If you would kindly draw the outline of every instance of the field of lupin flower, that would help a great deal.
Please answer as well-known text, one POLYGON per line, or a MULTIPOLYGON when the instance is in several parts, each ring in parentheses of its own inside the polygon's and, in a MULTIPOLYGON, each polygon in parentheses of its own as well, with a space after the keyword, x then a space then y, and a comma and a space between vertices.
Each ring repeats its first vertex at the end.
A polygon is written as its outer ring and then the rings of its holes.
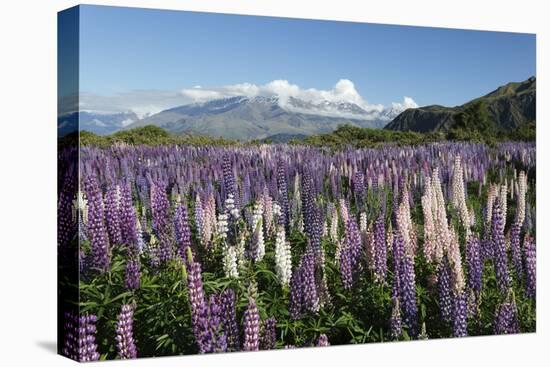
POLYGON ((374 149, 347 148, 336 150, 297 145, 176 146, 142 146, 116 145, 106 148, 80 147, 78 181, 71 174, 60 178, 59 213, 59 252, 78 265, 78 284, 65 284, 79 292, 77 304, 65 306, 62 323, 62 354, 81 361, 205 353, 248 351, 407 340, 534 332, 536 327, 535 143, 506 142, 490 147, 482 144, 449 142, 410 147, 386 146, 374 149))

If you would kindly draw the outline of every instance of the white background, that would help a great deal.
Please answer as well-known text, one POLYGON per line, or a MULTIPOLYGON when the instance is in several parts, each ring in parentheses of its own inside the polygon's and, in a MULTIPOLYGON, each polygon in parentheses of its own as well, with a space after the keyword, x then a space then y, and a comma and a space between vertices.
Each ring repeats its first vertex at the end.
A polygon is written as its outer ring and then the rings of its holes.
MULTIPOLYGON (((56 12, 78 3, 73 1, 12 1, 0 1, 0 122, 0 234, 0 366, 62 366, 75 363, 55 355, 56 318, 56 12)), ((537 219, 538 295, 537 333, 528 335, 472 338, 423 342, 411 342, 269 352, 151 359, 116 363, 120 365, 149 366, 198 366, 323 365, 331 366, 349 364, 368 366, 408 365, 437 366, 470 365, 523 366, 547 364, 550 329, 548 287, 543 279, 549 279, 549 228, 546 224, 549 205, 548 185, 549 179, 548 131, 549 43, 548 13, 544 6, 545 1, 469 1, 397 1, 381 0, 374 2, 343 0, 324 1, 274 0, 254 1, 234 0, 144 1, 92 1, 96 4, 120 5, 264 15, 493 30, 537 33, 538 135, 537 219)))

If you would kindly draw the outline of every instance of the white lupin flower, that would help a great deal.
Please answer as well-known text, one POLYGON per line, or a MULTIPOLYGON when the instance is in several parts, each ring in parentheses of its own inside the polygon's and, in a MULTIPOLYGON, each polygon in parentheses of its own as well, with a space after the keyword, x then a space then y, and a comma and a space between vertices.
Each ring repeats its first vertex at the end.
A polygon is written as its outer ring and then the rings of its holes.
POLYGON ((367 217, 365 212, 361 212, 360 214, 359 223, 359 228, 361 232, 366 232, 367 230, 367 217))
POLYGON ((519 226, 523 225, 525 219, 526 211, 526 195, 528 186, 527 185, 527 177, 524 171, 520 171, 518 179, 518 187, 517 208, 517 212, 516 221, 519 226))
POLYGON ((340 199, 339 202, 340 209, 340 213, 343 223, 347 223, 347 222, 349 218, 349 213, 347 205, 345 200, 344 199, 340 199))
POLYGON ((324 220, 323 223, 322 233, 322 237, 326 237, 328 234, 328 227, 327 220, 324 220))
POLYGON ((289 284, 292 273, 291 254, 291 250, 289 242, 286 241, 284 227, 280 226, 277 232, 275 243, 275 266, 277 275, 280 282, 283 286, 287 286, 289 284))
POLYGON ((265 248, 263 228, 263 207, 261 202, 259 202, 254 205, 252 220, 253 239, 256 243, 255 244, 255 252, 253 255, 253 257, 256 262, 261 261, 265 253, 265 248))
POLYGON ((223 258, 223 264, 224 272, 226 277, 231 278, 237 279, 239 276, 237 263, 238 261, 237 249, 233 246, 227 246, 225 249, 225 254, 223 258))
POLYGON ((264 192, 264 193, 262 197, 263 211, 263 220, 265 225, 265 229, 268 235, 272 232, 273 218, 273 201, 266 188, 265 187, 264 192))
POLYGON ((450 233, 450 241, 448 250, 448 254, 453 278, 453 282, 455 294, 460 294, 463 290, 465 286, 464 274, 462 267, 462 261, 460 251, 460 247, 457 235, 453 228, 451 226, 450 233))
POLYGON ((453 195, 453 204, 455 208, 459 213, 460 219, 462 224, 466 230, 466 234, 468 235, 470 231, 470 226, 471 221, 466 203, 466 197, 464 185, 464 173, 463 168, 461 164, 461 159, 459 155, 455 156, 454 169, 454 173, 452 181, 453 195))
POLYGON ((431 182, 432 182, 432 205, 435 233, 435 246, 433 254, 433 257, 436 263, 439 263, 443 257, 444 252, 447 250, 450 240, 450 236, 447 218, 445 203, 442 190, 441 183, 439 176, 439 171, 437 168, 433 170, 431 182))
POLYGON ((227 214, 221 213, 218 216, 218 218, 216 226, 216 233, 217 237, 223 241, 227 238, 228 226, 228 221, 227 214))
POLYGON ((245 267, 246 263, 245 253, 246 243, 246 236, 243 234, 241 234, 240 239, 237 243, 236 250, 237 261, 238 269, 242 269, 245 267))
POLYGON ((280 218, 282 214, 282 211, 281 207, 277 202, 273 202, 272 209, 273 217, 273 221, 275 224, 279 223, 279 218, 280 218))
POLYGON ((336 242, 339 240, 338 235, 338 219, 339 221, 338 213, 336 207, 333 207, 331 213, 331 227, 330 229, 331 239, 336 242))
POLYGON ((83 222, 86 226, 87 224, 88 210, 88 200, 87 200, 84 192, 80 191, 78 191, 76 195, 76 197, 73 201, 72 210, 72 216, 73 222, 77 222, 79 212, 80 214, 81 212, 83 222))
POLYGON ((486 216, 485 220, 486 224, 486 228, 490 228, 490 226, 492 219, 492 212, 495 200, 500 191, 499 185, 491 184, 490 185, 488 189, 488 194, 486 210, 486 216))
POLYGON ((433 197, 434 197, 431 179, 427 176, 425 184, 425 189, 424 194, 421 199, 422 206, 424 218, 424 255, 429 262, 434 261, 436 241, 435 221, 434 217, 433 202, 433 197))
POLYGON ((502 215, 504 221, 503 225, 505 225, 507 213, 507 198, 508 188, 506 183, 505 183, 500 186, 500 200, 502 215))
POLYGON ((397 215, 397 229, 403 237, 405 244, 405 250, 407 254, 412 255, 416 253, 416 236, 412 222, 410 211, 409 198, 409 191, 406 185, 403 193, 403 197, 401 202, 398 208, 397 215))
POLYGON ((239 211, 236 207, 235 205, 235 201, 232 193, 230 193, 225 201, 225 208, 227 213, 229 213, 233 219, 238 219, 240 215, 239 211))

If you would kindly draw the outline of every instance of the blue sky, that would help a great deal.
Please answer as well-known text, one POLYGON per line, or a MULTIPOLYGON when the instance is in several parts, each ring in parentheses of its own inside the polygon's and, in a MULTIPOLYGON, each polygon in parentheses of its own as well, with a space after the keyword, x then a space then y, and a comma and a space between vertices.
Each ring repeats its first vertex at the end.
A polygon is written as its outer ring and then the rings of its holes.
POLYGON ((247 16, 94 6, 83 6, 80 17, 80 91, 91 95, 112 96, 138 91, 179 91, 197 86, 207 89, 245 83, 261 86, 275 80, 285 80, 302 89, 331 90, 340 79, 350 80, 357 93, 369 103, 388 105, 409 95, 419 105, 437 104, 456 105, 486 93, 507 82, 524 80, 535 74, 535 36, 530 34, 455 30, 432 28, 247 16))

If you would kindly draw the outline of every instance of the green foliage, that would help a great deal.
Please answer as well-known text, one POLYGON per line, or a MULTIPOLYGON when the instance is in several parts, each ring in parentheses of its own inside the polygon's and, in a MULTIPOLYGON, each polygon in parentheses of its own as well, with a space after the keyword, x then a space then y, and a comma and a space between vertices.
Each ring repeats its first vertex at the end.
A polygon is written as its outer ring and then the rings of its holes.
POLYGON ((92 145, 90 146, 107 147, 116 144, 143 145, 157 146, 158 145, 235 145, 237 142, 220 138, 215 138, 197 135, 178 135, 172 134, 161 128, 153 125, 149 125, 142 127, 120 131, 108 136, 100 136, 87 131, 80 131, 80 142, 82 146, 92 145))
POLYGON ((536 122, 529 122, 531 123, 524 124, 515 129, 508 132, 504 131, 505 132, 499 132, 499 140, 505 140, 507 139, 517 141, 536 141, 536 122))
POLYGON ((454 122, 447 134, 447 140, 469 141, 480 142, 490 145, 494 145, 497 141, 505 141, 509 140, 516 141, 532 141, 536 140, 536 122, 523 123, 516 128, 497 128, 495 123, 489 117, 485 100, 479 100, 466 106, 464 110, 454 115, 454 122))
POLYGON ((302 141, 293 141, 294 144, 306 144, 315 146, 336 148, 348 145, 351 145, 360 148, 373 148, 384 144, 409 145, 414 145, 423 144, 439 140, 440 138, 437 133, 428 134, 424 134, 408 131, 397 131, 382 129, 361 128, 351 125, 341 125, 336 130, 331 133, 312 136, 307 138, 302 141))
POLYGON ((481 142, 490 142, 495 139, 495 124, 489 117, 486 104, 483 100, 479 100, 466 106, 464 110, 454 115, 454 122, 447 135, 447 139, 452 140, 472 141, 481 142))

